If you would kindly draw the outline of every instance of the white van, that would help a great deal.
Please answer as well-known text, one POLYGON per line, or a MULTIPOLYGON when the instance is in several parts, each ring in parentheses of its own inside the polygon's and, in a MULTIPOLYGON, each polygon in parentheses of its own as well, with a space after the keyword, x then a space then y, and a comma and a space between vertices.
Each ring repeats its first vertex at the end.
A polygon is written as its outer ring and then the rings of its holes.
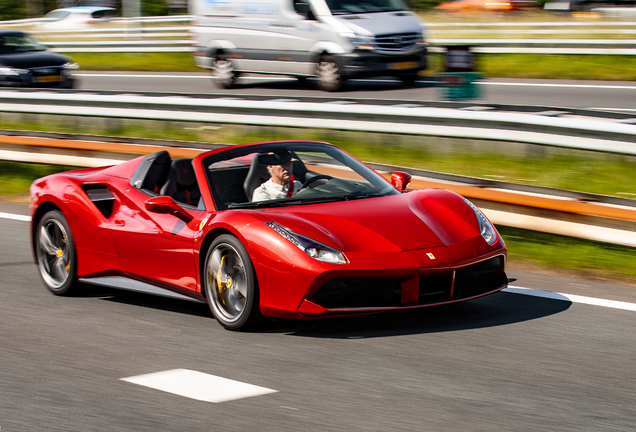
POLYGON ((424 38, 424 23, 412 12, 408 10, 403 0, 190 0, 190 14, 194 16, 192 28, 196 50, 194 58, 197 65, 211 70, 219 85, 226 88, 231 87, 240 73, 261 73, 294 76, 301 80, 315 76, 319 87, 328 91, 338 91, 348 78, 386 76, 399 77, 405 84, 412 84, 417 78, 417 73, 427 67, 427 44, 424 38))

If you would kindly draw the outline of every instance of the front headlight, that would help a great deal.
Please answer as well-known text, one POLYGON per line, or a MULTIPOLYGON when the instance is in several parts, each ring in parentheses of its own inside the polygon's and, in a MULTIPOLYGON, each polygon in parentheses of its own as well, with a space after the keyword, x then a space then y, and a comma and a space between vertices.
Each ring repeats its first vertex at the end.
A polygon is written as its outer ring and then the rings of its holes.
POLYGON ((77 63, 73 62, 69 62, 61 66, 65 69, 70 70, 77 70, 79 69, 79 65, 77 63))
POLYGON ((355 49, 360 49, 369 50, 374 49, 375 45, 375 41, 374 37, 368 36, 364 36, 355 34, 351 34, 347 33, 348 34, 343 34, 349 41, 353 45, 355 49))
POLYGON ((343 253, 335 249, 309 238, 296 233, 279 224, 272 222, 264 222, 271 228, 308 255, 316 260, 330 263, 345 264, 346 260, 343 253))
POLYGON ((28 73, 28 70, 23 69, 19 69, 8 67, 0 67, 0 75, 11 76, 19 76, 19 75, 28 73))
POLYGON ((488 244, 490 245, 494 244, 497 239, 497 232, 495 228, 482 212, 472 203, 469 200, 465 199, 464 200, 474 211, 478 220, 480 232, 481 235, 488 244))

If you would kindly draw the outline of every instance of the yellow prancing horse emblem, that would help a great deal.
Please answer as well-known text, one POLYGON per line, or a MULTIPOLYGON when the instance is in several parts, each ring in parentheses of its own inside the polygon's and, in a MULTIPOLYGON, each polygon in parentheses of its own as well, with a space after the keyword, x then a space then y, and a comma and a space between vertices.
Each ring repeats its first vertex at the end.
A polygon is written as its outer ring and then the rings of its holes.
POLYGON ((427 253, 427 256, 432 260, 436 259, 434 258, 436 257, 432 254, 434 253, 427 253))

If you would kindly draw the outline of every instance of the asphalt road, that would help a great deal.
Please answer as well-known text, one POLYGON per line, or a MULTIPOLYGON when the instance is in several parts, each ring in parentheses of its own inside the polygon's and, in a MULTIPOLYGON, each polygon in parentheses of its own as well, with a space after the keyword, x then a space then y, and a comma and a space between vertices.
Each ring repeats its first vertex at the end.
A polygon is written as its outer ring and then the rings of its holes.
MULTIPOLYGON (((147 91, 211 94, 243 95, 250 94, 290 98, 302 96, 357 98, 374 98, 417 101, 434 101, 441 100, 438 88, 424 80, 411 87, 404 86, 397 80, 380 79, 354 80, 350 81, 344 91, 336 93, 328 93, 316 90, 311 80, 301 83, 294 79, 284 77, 260 75, 253 75, 238 79, 236 88, 228 90, 217 87, 207 73, 88 72, 82 71, 78 73, 79 83, 78 88, 99 90, 147 91)), ((576 108, 601 108, 611 110, 623 110, 636 112, 636 83, 632 82, 565 80, 489 79, 480 82, 479 86, 483 97, 479 102, 497 104, 531 105, 576 108)))
MULTIPOLYGON (((237 333, 224 330, 212 319, 206 305, 88 286, 77 297, 55 297, 42 286, 28 248, 28 222, 0 219, 0 340, 0 431, 22 431, 434 431, 633 431, 636 423, 636 334, 633 330, 636 312, 508 293, 502 293, 460 304, 410 312, 303 322, 279 321, 258 333, 237 333), (126 382, 122 378, 176 369, 186 369, 271 389, 274 393, 217 403, 205 402, 126 382)), ((511 271, 518 286, 636 302, 635 288, 511 271)), ((28 207, 0 203, 0 213, 28 214, 28 207)))

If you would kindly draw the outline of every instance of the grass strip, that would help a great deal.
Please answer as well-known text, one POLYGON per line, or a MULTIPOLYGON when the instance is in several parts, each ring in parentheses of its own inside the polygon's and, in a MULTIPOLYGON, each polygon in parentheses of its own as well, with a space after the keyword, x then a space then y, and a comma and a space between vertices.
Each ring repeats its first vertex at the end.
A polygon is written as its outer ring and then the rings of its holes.
POLYGON ((232 144, 273 140, 313 140, 329 142, 366 161, 488 179, 628 198, 636 198, 636 157, 526 144, 418 136, 309 129, 219 124, 211 124, 142 120, 85 118, 74 116, 40 116, 3 114, 0 118, 0 129, 27 130, 176 140, 232 144))
MULTIPOLYGON (((544 54, 475 54, 475 71, 483 73, 485 78, 515 78, 560 79, 614 80, 632 81, 636 79, 636 56, 614 55, 566 55, 544 54)), ((65 53, 80 65, 81 70, 92 71, 196 72, 205 72, 196 66, 190 53, 65 53)), ((433 76, 443 71, 443 54, 433 53, 429 55, 429 67, 423 75, 433 76)))

